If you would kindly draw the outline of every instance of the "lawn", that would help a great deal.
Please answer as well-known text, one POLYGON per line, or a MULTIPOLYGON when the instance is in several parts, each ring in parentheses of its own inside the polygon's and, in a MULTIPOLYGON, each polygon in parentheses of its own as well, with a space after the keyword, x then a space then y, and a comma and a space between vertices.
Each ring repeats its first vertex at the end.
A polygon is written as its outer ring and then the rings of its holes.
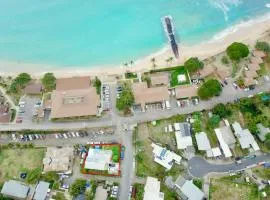
POLYGON ((224 199, 225 196, 227 200, 254 200, 259 199, 259 196, 257 186, 252 184, 241 183, 237 183, 230 181, 232 180, 216 179, 211 179, 209 194, 210 196, 209 200, 217 200, 224 199))
POLYGON ((176 180, 177 176, 184 172, 184 167, 176 164, 175 163, 171 169, 172 170, 166 171, 165 168, 158 164, 153 161, 152 149, 151 145, 152 141, 149 138, 149 133, 148 126, 152 126, 150 125, 144 124, 140 124, 138 128, 138 130, 136 134, 135 143, 137 153, 136 158, 136 175, 140 177, 144 177, 151 176, 156 177, 161 180, 166 176, 170 175, 171 176, 176 180))
POLYGON ((253 174, 254 173, 259 177, 262 179, 269 180, 270 180, 270 168, 265 168, 262 166, 254 168, 252 170, 253 174))
POLYGON ((25 169, 32 170, 30 169, 42 168, 43 165, 42 162, 44 156, 45 150, 44 148, 35 148, 31 149, 6 149, 0 150, 0 183, 5 181, 11 178, 15 178, 15 179, 19 178, 20 172, 24 170, 25 169))
POLYGON ((188 72, 185 67, 181 67, 183 66, 180 67, 175 70, 171 72, 171 81, 170 83, 171 87, 176 87, 174 86, 181 85, 190 84, 190 79, 188 73, 188 72), (181 74, 185 75, 186 79, 186 81, 179 83, 178 80, 178 75, 182 75, 181 74))

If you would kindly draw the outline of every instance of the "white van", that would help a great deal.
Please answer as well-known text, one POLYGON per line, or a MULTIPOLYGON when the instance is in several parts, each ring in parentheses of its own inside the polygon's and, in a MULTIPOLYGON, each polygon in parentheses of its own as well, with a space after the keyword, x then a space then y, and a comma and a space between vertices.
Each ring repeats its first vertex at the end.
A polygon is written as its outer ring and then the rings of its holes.
POLYGON ((170 102, 169 101, 165 101, 165 104, 167 109, 171 109, 170 102))

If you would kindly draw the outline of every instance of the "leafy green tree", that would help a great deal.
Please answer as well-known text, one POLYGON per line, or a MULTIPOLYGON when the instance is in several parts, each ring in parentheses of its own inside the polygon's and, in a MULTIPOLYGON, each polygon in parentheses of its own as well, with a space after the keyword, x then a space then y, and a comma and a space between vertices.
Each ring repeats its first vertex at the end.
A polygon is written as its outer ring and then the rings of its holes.
POLYGON ((69 190, 70 195, 74 197, 75 197, 84 192, 85 190, 86 184, 86 180, 82 179, 77 179, 71 186, 69 190))
POLYGON ((101 83, 100 79, 97 78, 99 77, 95 77, 95 79, 93 85, 96 89, 97 94, 100 94, 101 92, 101 87, 102 83, 101 83))
POLYGON ((261 114, 261 112, 258 108, 257 106, 251 98, 242 98, 240 101, 240 111, 244 113, 247 113, 248 112, 252 114, 253 115, 257 115, 261 114))
POLYGON ((187 60, 184 64, 184 65, 189 72, 191 73, 203 68, 204 67, 204 63, 200 61, 197 57, 191 57, 191 58, 187 60))
POLYGON ((53 73, 46 73, 41 80, 42 83, 45 88, 46 91, 51 91, 55 89, 56 83, 56 78, 53 73))
POLYGON ((201 179, 194 179, 192 180, 194 185, 195 185, 200 189, 202 189, 203 184, 201 179))
POLYGON ((204 100, 207 99, 211 98, 211 97, 220 95, 221 91, 222 93, 222 88, 219 82, 215 79, 210 79, 208 80, 202 84, 200 88, 198 90, 198 94, 200 98, 204 100))
POLYGON ((269 53, 270 51, 270 47, 269 43, 268 43, 264 41, 257 41, 255 47, 257 49, 266 52, 264 53, 269 53))
POLYGON ((29 83, 31 80, 31 76, 29 74, 25 73, 23 73, 19 74, 15 79, 13 79, 11 84, 8 90, 9 93, 17 93, 18 91, 19 90, 25 87, 27 83, 29 83))
POLYGON ((241 59, 247 57, 249 54, 249 50, 247 46, 248 45, 246 45, 242 43, 235 42, 233 43, 228 47, 227 48, 226 50, 227 54, 232 61, 236 61, 239 62, 240 60, 241 59))
POLYGON ((219 115, 214 115, 209 119, 208 124, 211 128, 215 128, 218 127, 219 124, 221 120, 219 115))
POLYGON ((122 94, 121 92, 120 97, 121 98, 117 99, 116 106, 118 110, 123 111, 129 110, 132 105, 133 105, 135 100, 134 99, 134 95, 131 88, 128 84, 124 84, 122 94))
POLYGON ((269 150, 270 148, 270 133, 268 133, 265 137, 265 143, 269 150))
POLYGON ((224 118, 231 115, 232 113, 232 112, 228 107, 221 103, 218 104, 214 107, 212 111, 214 115, 215 114, 218 115, 222 118, 224 118))

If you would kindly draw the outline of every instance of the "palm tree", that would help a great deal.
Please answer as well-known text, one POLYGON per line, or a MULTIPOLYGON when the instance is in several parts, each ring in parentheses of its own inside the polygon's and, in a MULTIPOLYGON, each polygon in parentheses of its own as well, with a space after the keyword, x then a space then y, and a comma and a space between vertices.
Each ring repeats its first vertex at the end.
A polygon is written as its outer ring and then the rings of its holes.
POLYGON ((127 73, 127 71, 128 63, 126 62, 123 64, 126 70, 127 73))
POLYGON ((156 66, 156 62, 155 64, 156 60, 153 56, 153 58, 151 58, 151 61, 154 69, 156 66))
POLYGON ((130 63, 131 67, 134 63, 134 61, 131 60, 130 63))

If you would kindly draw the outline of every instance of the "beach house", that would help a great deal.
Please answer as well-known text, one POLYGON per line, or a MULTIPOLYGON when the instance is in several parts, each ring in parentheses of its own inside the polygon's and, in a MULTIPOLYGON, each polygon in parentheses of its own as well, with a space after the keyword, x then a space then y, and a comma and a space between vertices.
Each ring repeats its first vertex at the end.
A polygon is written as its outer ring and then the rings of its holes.
POLYGON ((95 87, 90 86, 90 77, 74 77, 68 78, 57 79, 56 84, 56 90, 53 91, 51 97, 51 119, 67 118, 82 117, 95 116, 99 114, 100 104, 100 97, 97 93, 95 87))

